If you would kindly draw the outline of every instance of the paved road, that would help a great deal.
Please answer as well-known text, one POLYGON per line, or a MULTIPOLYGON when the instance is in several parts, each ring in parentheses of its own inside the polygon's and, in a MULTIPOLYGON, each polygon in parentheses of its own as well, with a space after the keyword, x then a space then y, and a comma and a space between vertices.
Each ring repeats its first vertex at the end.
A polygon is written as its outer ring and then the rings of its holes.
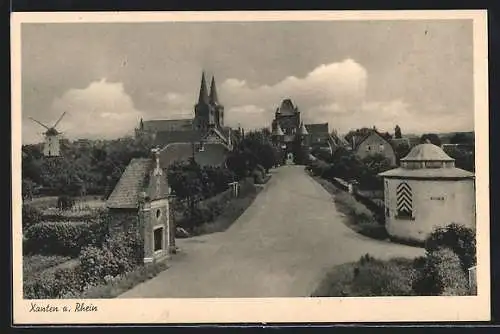
POLYGON ((362 255, 369 253, 376 257, 389 258, 397 256, 412 257, 423 254, 423 249, 369 239, 357 234, 343 224, 343 214, 337 211, 330 195, 299 166, 285 166, 273 171, 274 175, 252 204, 229 229, 224 232, 177 241, 183 253, 175 256, 169 269, 152 279, 123 294, 119 298, 166 298, 193 297, 197 298, 218 297, 307 297, 312 293, 328 269, 337 264, 358 260, 362 255))

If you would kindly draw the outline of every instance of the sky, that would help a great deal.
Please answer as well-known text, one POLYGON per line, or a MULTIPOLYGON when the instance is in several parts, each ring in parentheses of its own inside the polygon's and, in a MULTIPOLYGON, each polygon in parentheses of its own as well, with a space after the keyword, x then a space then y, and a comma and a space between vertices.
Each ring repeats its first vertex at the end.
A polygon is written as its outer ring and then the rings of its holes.
POLYGON ((198 95, 202 70, 206 71, 208 82, 214 74, 217 83, 219 100, 225 107, 226 125, 250 129, 270 126, 275 111, 283 98, 291 98, 299 108, 305 123, 329 123, 330 130, 346 133, 351 129, 376 126, 379 130, 393 132, 395 125, 399 125, 404 133, 472 131, 474 118, 472 20, 401 20, 396 21, 207 22, 105 23, 26 23, 22 25, 22 135, 24 144, 40 142, 45 129, 28 118, 32 117, 51 127, 63 112, 68 112, 57 127, 66 138, 110 139, 133 133, 140 120, 191 118, 198 95))

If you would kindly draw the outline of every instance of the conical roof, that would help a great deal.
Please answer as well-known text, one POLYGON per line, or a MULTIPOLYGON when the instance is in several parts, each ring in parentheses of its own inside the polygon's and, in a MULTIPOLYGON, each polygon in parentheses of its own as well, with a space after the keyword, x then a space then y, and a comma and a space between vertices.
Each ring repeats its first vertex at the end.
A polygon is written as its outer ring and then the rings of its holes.
POLYGON ((201 103, 208 103, 209 99, 206 82, 205 77, 205 73, 203 70, 202 75, 200 87, 199 98, 198 102, 201 103))
POLYGON ((427 143, 423 143, 425 144, 420 144, 414 147, 408 154, 408 155, 401 159, 401 161, 422 161, 420 162, 429 161, 454 161, 454 159, 447 155, 440 147, 433 144, 427 143))
POLYGON ((219 104, 218 97, 215 80, 215 77, 213 76, 211 81, 210 94, 210 102, 215 104, 219 104))
POLYGON ((273 134, 275 136, 283 136, 284 134, 284 133, 279 124, 276 124, 275 130, 274 128, 272 135, 273 134))
POLYGON ((306 128, 302 122, 301 123, 299 130, 299 134, 302 135, 308 135, 308 132, 306 128))

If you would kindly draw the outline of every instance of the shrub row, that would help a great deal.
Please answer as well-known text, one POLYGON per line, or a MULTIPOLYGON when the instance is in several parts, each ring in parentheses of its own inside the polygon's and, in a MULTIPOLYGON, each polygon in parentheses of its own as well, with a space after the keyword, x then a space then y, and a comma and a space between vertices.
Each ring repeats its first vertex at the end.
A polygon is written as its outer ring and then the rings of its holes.
POLYGON ((100 246, 106 237, 107 229, 107 225, 99 220, 84 222, 43 222, 37 223, 27 228, 24 234, 23 251, 24 254, 47 254, 70 256, 77 256, 83 248, 89 245, 100 246))
POLYGON ((45 269, 49 268, 70 260, 70 257, 57 255, 53 255, 47 256, 37 254, 35 255, 27 256, 23 256, 23 275, 28 276, 41 271, 45 269))
POLYGON ((29 276, 24 277, 24 297, 28 299, 36 299, 57 298, 78 297, 85 291, 91 287, 96 285, 105 284, 114 277, 124 274, 131 271, 137 267, 143 258, 142 253, 143 248, 141 240, 134 234, 126 234, 122 233, 115 236, 104 243, 102 249, 94 246, 89 246, 83 249, 79 257, 79 262, 76 267, 45 271, 29 276))

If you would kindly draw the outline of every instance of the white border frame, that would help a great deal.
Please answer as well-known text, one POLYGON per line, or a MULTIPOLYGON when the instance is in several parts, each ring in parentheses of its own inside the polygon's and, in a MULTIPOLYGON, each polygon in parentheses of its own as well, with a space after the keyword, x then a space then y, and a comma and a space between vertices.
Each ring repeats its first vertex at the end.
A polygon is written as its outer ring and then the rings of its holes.
MULTIPOLYGON (((489 196, 488 67, 487 40, 487 14, 485 10, 435 11, 346 11, 232 12, 105 12, 13 13, 11 17, 12 87, 12 158, 13 184, 12 188, 13 218, 13 320, 15 324, 66 324, 105 323, 109 324, 132 323, 233 323, 237 322, 256 323, 285 322, 334 322, 469 321, 485 321, 490 319, 489 196), (473 19, 475 122, 476 144, 476 177, 478 281, 478 295, 463 297, 409 297, 329 298, 272 298, 238 299, 132 299, 128 304, 126 300, 84 300, 85 304, 97 306, 96 312, 30 312, 31 301, 22 299, 21 205, 22 201, 20 175, 21 153, 21 59, 20 55, 21 23, 76 22, 108 22, 181 21, 185 22, 236 21, 279 21, 336 20, 340 21, 359 20, 435 20, 473 19)), ((41 305, 66 306, 72 307, 83 300, 47 300, 35 302, 41 305)))

